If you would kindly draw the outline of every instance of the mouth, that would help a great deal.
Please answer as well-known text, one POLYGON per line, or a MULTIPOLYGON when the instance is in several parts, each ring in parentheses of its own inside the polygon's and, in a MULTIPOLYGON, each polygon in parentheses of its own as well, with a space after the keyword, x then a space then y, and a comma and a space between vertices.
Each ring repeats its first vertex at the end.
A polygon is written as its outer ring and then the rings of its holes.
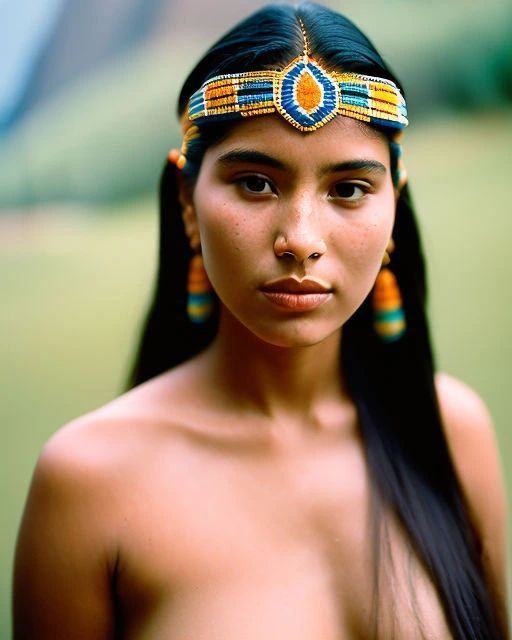
POLYGON ((274 280, 264 284, 261 288, 262 291, 267 292, 279 292, 297 294, 320 294, 332 292, 332 288, 327 284, 317 279, 306 277, 300 280, 293 277, 287 277, 274 280))
POLYGON ((270 302, 278 307, 292 311, 308 311, 318 307, 331 298, 333 289, 325 283, 319 280, 311 278, 304 278, 300 280, 290 277, 288 278, 274 280, 267 283, 261 287, 261 291, 270 302))

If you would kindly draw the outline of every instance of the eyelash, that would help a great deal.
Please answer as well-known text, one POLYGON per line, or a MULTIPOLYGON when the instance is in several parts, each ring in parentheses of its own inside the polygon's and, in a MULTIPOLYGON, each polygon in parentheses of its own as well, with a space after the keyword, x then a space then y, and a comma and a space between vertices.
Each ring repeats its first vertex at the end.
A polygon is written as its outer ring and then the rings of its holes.
POLYGON ((252 195, 264 195, 277 194, 276 188, 272 185, 271 181, 264 177, 258 174, 251 174, 237 178, 234 182, 241 188, 244 193, 252 195), (266 192, 253 191, 249 189, 243 187, 243 184, 248 182, 250 180, 258 180, 262 181, 267 184, 271 188, 271 192, 266 191, 266 192))
POLYGON ((363 199, 371 190, 370 185, 364 183, 347 181, 345 182, 342 181, 337 183, 333 186, 333 190, 340 186, 347 187, 352 187, 355 189, 359 189, 362 193, 362 195, 354 199, 347 197, 338 196, 333 196, 334 200, 338 198, 347 202, 357 202, 363 199))
MULTIPOLYGON (((254 196, 267 196, 272 194, 277 195, 277 190, 269 179, 259 174, 250 174, 250 175, 239 177, 234 181, 244 193, 254 196), (259 180, 265 183, 269 186, 271 191, 254 191, 243 186, 250 180, 259 180)), ((351 181, 341 181, 334 184, 329 193, 331 195, 331 191, 339 186, 352 187, 361 191, 362 195, 354 199, 337 195, 330 196, 335 200, 339 199, 347 203, 355 203, 361 201, 371 190, 370 184, 351 181)))

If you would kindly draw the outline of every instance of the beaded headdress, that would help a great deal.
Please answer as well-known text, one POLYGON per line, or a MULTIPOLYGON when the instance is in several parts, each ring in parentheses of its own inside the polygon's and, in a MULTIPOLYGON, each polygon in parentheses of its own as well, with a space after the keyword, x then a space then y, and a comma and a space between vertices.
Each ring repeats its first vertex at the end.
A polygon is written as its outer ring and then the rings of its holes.
POLYGON ((199 128, 206 123, 222 122, 278 112, 292 126, 302 131, 315 131, 339 114, 392 131, 391 148, 397 159, 397 178, 394 182, 401 186, 405 181, 405 171, 400 161, 401 149, 399 142, 401 131, 408 124, 405 100, 396 84, 387 79, 349 72, 330 72, 310 55, 307 35, 301 22, 304 41, 304 49, 302 55, 295 58, 282 70, 266 70, 220 75, 207 80, 190 98, 183 122, 184 136, 180 156, 176 164, 182 168, 186 162, 186 155, 189 142, 200 135, 199 128))

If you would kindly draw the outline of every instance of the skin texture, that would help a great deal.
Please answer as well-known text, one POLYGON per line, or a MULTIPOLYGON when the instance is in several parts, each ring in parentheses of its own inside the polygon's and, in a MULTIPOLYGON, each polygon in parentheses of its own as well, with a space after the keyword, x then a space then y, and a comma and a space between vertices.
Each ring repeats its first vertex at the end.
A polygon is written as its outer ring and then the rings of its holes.
POLYGON ((222 143, 207 150, 192 199, 192 205, 196 215, 205 266, 215 290, 228 310, 245 329, 264 342, 277 346, 292 347, 316 344, 335 332, 354 312, 373 286, 393 226, 395 201, 389 167, 389 150, 385 139, 369 128, 352 119, 340 117, 309 136, 291 128, 281 117, 252 118, 238 126, 222 143), (307 274, 319 278, 335 290, 331 300, 313 313, 282 315, 256 290, 268 280, 289 275, 300 277, 307 274), (221 158, 238 151, 254 151, 264 153, 283 165, 283 169, 249 162, 222 163, 221 158), (381 168, 340 171, 329 170, 330 165, 366 160, 379 164, 381 168), (279 254, 291 251, 296 257, 279 254), (320 253, 317 259, 308 256, 320 253))
MULTIPOLYGON (((309 136, 299 133, 274 116, 244 121, 230 136, 207 152, 194 193, 181 192, 190 239, 200 239, 208 274, 222 302, 220 330, 212 345, 197 357, 153 379, 60 429, 46 444, 38 461, 19 534, 14 574, 14 639, 84 640, 117 637, 134 639, 257 640, 268 637, 301 640, 368 640, 372 589, 372 560, 370 538, 370 490, 355 409, 338 369, 342 326, 371 290, 392 230, 395 204, 386 142, 362 124, 340 117, 309 136), (290 275, 315 277, 328 284, 332 294, 319 308, 301 313, 277 308, 259 290, 269 280, 290 275), (239 151, 264 153, 285 168, 250 162, 218 162, 221 157, 239 151), (373 168, 324 172, 326 166, 355 160, 373 163, 373 168)), ((486 567, 501 597, 505 598, 505 499, 492 423, 484 403, 468 386, 443 373, 435 379, 450 449, 483 538, 486 567)), ((396 521, 384 512, 382 521, 385 534, 380 581, 379 625, 383 639, 450 638, 436 595, 396 521)))

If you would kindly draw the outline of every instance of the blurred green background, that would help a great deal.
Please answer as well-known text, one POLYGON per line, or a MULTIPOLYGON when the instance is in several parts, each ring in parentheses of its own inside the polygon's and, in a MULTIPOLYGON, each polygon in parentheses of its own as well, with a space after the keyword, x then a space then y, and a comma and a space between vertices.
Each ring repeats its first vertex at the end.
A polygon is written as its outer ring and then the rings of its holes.
MULTIPOLYGON (((264 3, 220 1, 213 4, 174 2, 163 2, 143 37, 80 74, 71 68, 69 80, 36 100, 5 129, 0 140, 0 270, 1 276, 0 353, 1 414, 6 445, 1 452, 3 533, 0 543, 0 640, 10 638, 9 600, 14 543, 31 474, 39 451, 51 433, 71 419, 110 400, 121 392, 153 281, 156 262, 157 224, 157 182, 166 151, 179 142, 174 105, 180 85, 204 48, 239 18, 264 3)), ((512 490, 512 438, 509 422, 512 406, 509 388, 511 369, 510 240, 512 233, 509 175, 512 164, 512 9, 508 2, 495 0, 485 2, 389 0, 380 2, 328 2, 329 6, 346 12, 371 38, 407 88, 411 122, 404 141, 404 153, 424 241, 430 293, 429 312, 439 368, 461 378, 483 395, 494 417, 509 495, 512 490)), ((47 67, 51 68, 48 46, 60 56, 58 28, 47 43, 47 67)), ((90 2, 97 12, 111 4, 90 2)))

